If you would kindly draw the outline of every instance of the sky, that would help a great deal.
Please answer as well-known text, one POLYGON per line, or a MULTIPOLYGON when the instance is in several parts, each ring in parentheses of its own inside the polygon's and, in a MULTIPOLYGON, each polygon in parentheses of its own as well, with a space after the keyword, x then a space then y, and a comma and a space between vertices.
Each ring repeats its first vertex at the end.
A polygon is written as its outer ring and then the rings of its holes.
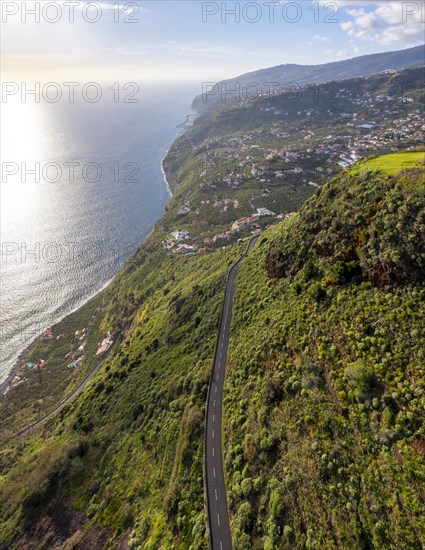
POLYGON ((14 78, 29 81, 87 80, 178 81, 214 81, 235 76, 258 69, 286 63, 317 64, 373 53, 403 49, 424 44, 425 0, 405 1, 298 0, 221 2, 194 0, 147 0, 136 2, 103 0, 96 2, 59 0, 38 2, 31 0, 25 2, 1 0, 1 64, 3 79, 14 78))

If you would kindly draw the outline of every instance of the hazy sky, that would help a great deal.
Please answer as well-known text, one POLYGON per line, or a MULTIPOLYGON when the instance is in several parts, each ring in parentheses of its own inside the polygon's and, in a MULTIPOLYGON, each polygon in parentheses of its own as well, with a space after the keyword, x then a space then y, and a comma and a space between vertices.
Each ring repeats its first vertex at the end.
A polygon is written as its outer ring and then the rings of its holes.
POLYGON ((200 0, 148 0, 136 2, 105 0, 96 2, 59 0, 55 1, 2 1, 1 44, 3 79, 9 76, 30 80, 120 79, 145 80, 169 80, 180 79, 212 81, 283 63, 317 64, 370 53, 395 50, 418 45, 424 42, 425 1, 333 1, 323 0, 277 1, 204 2, 200 0))

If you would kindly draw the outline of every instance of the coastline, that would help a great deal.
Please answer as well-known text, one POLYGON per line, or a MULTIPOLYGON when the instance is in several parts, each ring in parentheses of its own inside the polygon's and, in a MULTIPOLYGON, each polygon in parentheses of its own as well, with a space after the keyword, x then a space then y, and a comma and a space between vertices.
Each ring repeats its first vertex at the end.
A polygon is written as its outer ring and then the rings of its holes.
MULTIPOLYGON (((37 342, 39 341, 42 335, 47 328, 40 333, 40 334, 31 340, 31 342, 26 345, 19 354, 13 365, 7 374, 5 380, 0 383, 0 397, 6 395, 9 390, 11 381, 16 375, 19 368, 19 364, 25 357, 30 348, 37 342)), ((109 285, 122 268, 124 266, 121 266, 117 273, 98 290, 88 297, 84 298, 82 302, 67 313, 51 323, 52 327, 60 323, 69 316, 73 314, 101 294, 109 285)))
MULTIPOLYGON (((139 249, 146 241, 153 230, 160 217, 153 222, 152 228, 143 241, 139 245, 136 251, 130 256, 124 262, 117 271, 101 288, 85 299, 78 305, 70 311, 50 324, 54 326, 61 322, 67 317, 71 315, 87 304, 93 299, 100 295, 111 283, 115 277, 122 269, 127 262, 129 260, 136 254, 139 249)), ((2 382, 0 382, 0 398, 5 396, 9 392, 11 382, 18 372, 20 363, 25 357, 29 350, 40 338, 44 331, 43 331, 24 347, 17 357, 13 365, 2 382)), ((175 140, 173 140, 168 146, 165 151, 160 162, 161 173, 168 193, 171 199, 173 196, 164 166, 164 162, 175 140)))
POLYGON ((174 142, 174 140, 168 147, 165 152, 165 153, 162 158, 160 164, 164 182, 165 182, 167 190, 170 196, 171 199, 173 196, 169 182, 167 178, 167 175, 164 168, 164 161, 165 161, 172 146, 174 142))

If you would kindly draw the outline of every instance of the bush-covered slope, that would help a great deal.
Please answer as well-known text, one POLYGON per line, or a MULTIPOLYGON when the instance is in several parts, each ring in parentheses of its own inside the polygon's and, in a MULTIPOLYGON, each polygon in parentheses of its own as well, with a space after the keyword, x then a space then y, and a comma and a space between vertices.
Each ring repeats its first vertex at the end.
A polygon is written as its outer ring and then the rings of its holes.
MULTIPOLYGON (((302 158, 312 144, 299 131, 321 130, 313 141, 319 147, 324 135, 342 136, 348 124, 340 116, 330 117, 324 101, 299 126, 298 109, 312 106, 307 94, 304 103, 289 106, 278 121, 263 100, 203 117, 173 146, 164 165, 175 192, 166 213, 144 245, 103 293, 52 329, 58 339, 36 342, 23 362, 44 357, 48 366, 0 401, 0 548, 162 548, 201 549, 207 546, 203 500, 202 457, 204 406, 227 268, 245 246, 235 242, 251 228, 203 248, 208 236, 227 230, 237 218, 252 214, 254 205, 295 211, 317 188, 307 184, 313 170, 327 166, 319 182, 335 171, 339 144, 329 145, 329 156, 312 153, 300 175, 265 180, 255 171, 277 147, 280 161, 270 161, 271 173, 302 162, 285 158, 289 148, 302 158), (97 344, 110 331, 115 342, 99 371, 80 396, 40 429, 25 438, 5 441, 13 432, 59 404, 97 363, 97 344), (174 229, 186 229, 202 254, 185 257, 162 248, 174 229), (223 167, 242 172, 238 155, 245 155, 249 146, 249 174, 241 174, 240 186, 222 180, 223 167), (80 328, 86 328, 85 362, 71 372, 66 367, 80 341, 80 328), (240 208, 215 208, 215 199, 240 199, 240 208), (270 132, 285 123, 288 137, 270 132), (248 129, 263 126, 265 133, 243 134, 248 129), (211 176, 211 156, 218 161, 211 176), (220 138, 218 145, 210 142, 212 135, 220 138), (189 203, 190 213, 179 213, 189 203)), ((424 535, 423 339, 424 288, 424 184, 422 171, 388 176, 371 172, 379 162, 375 159, 352 173, 346 173, 321 188, 299 215, 264 233, 254 252, 244 263, 238 280, 229 377, 226 393, 225 450, 235 541, 238 548, 385 548, 419 548, 424 535)), ((421 69, 343 83, 334 114, 360 110, 353 102, 370 90, 371 97, 391 91, 397 98, 397 116, 411 124, 412 133, 397 139, 397 147, 418 145, 421 69), (411 102, 403 102, 402 85, 409 74, 416 85, 411 102)), ((373 108, 368 104, 362 110, 363 119, 373 108)), ((379 123, 393 124, 383 115, 379 123)))
POLYGON ((423 196, 424 171, 418 170, 391 178, 369 171, 362 172, 358 175, 342 177, 339 184, 328 185, 319 191, 316 196, 300 213, 299 221, 292 222, 290 239, 285 235, 280 242, 273 243, 267 258, 268 274, 273 277, 295 276, 306 264, 312 265, 318 262, 329 269, 327 284, 346 282, 357 275, 380 287, 390 284, 422 282, 425 270, 425 216, 423 196))
POLYGON ((63 548, 206 548, 205 523, 203 500, 203 414, 227 266, 243 251, 243 244, 205 256, 181 257, 165 255, 152 237, 103 294, 102 329, 113 331, 117 339, 109 357, 83 393, 40 430, 24 439, 18 438, 1 447, 0 548, 52 548, 64 544, 63 548))
POLYGON ((330 548, 422 548, 425 541, 425 354, 424 350, 425 286, 425 182, 423 169, 393 176, 367 171, 354 175, 344 174, 325 185, 294 218, 264 235, 254 251, 242 265, 238 279, 229 371, 225 392, 225 454, 235 546, 240 549, 330 548))

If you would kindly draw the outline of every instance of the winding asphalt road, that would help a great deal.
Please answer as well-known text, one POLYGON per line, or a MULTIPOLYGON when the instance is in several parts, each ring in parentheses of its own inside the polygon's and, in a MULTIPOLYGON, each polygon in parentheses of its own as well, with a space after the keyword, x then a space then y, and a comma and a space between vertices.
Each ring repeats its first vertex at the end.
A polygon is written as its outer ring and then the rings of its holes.
POLYGON ((232 543, 228 508, 227 504, 224 473, 222 445, 222 410, 223 390, 232 313, 235 282, 240 263, 253 247, 258 239, 258 235, 250 240, 247 250, 230 269, 227 276, 225 294, 221 314, 212 372, 208 391, 204 448, 204 478, 207 508, 207 520, 211 550, 232 550, 232 543))
MULTIPOLYGON (((246 251, 230 268, 227 277, 224 299, 220 318, 219 329, 214 357, 213 368, 208 390, 204 447, 205 492, 207 507, 207 518, 211 550, 232 550, 232 543, 228 509, 227 505, 223 463, 222 440, 222 402, 230 329, 232 317, 233 301, 235 282, 240 263, 254 246, 259 236, 255 235, 250 241, 246 251)), ((39 427, 63 408, 82 391, 98 371, 107 358, 106 355, 68 397, 64 399, 52 411, 14 435, 14 437, 25 435, 39 427)))

